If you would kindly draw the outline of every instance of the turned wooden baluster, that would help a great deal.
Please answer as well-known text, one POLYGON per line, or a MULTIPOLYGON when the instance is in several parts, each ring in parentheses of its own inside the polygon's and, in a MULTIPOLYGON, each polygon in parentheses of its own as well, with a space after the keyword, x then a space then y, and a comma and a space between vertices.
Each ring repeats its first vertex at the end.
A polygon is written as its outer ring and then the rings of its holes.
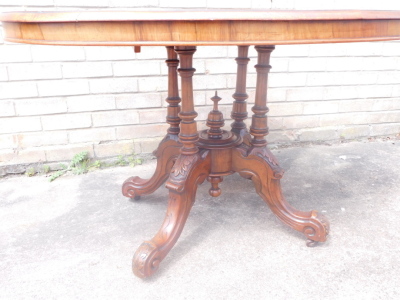
POLYGON ((171 125, 168 129, 168 133, 170 137, 177 140, 180 129, 180 124, 181 120, 179 116, 181 99, 179 96, 177 73, 177 68, 179 64, 178 58, 173 46, 167 46, 168 59, 166 61, 168 68, 168 95, 165 102, 168 102, 166 122, 171 125))
POLYGON ((248 52, 249 46, 238 46, 238 57, 235 59, 237 63, 237 69, 236 88, 235 92, 232 96, 235 100, 233 104, 231 116, 234 121, 231 125, 232 131, 240 135, 244 138, 244 142, 248 143, 251 138, 248 133, 244 120, 247 119, 248 114, 247 111, 247 104, 246 100, 249 96, 246 92, 247 65, 250 60, 248 57, 248 52))
POLYGON ((178 54, 180 59, 180 67, 178 71, 181 78, 181 89, 182 99, 186 99, 182 103, 182 107, 179 116, 181 120, 181 128, 179 136, 179 141, 182 143, 181 154, 186 155, 196 154, 199 150, 196 144, 199 138, 197 130, 197 125, 195 119, 198 115, 194 109, 193 90, 193 85, 192 78, 195 70, 192 66, 192 61, 193 55, 196 50, 196 47, 190 46, 183 46, 181 47, 176 47, 175 50, 178 54))
POLYGON ((178 140, 179 140, 178 135, 180 131, 180 119, 178 115, 180 111, 180 105, 181 99, 179 96, 177 72, 179 61, 173 47, 167 46, 167 58, 166 63, 168 67, 168 95, 166 99, 168 103, 166 121, 170 126, 167 131, 166 135, 157 148, 153 153, 157 158, 157 166, 153 176, 149 179, 143 179, 137 176, 130 177, 123 183, 122 192, 124 196, 136 199, 140 199, 140 196, 150 194, 157 190, 167 178, 175 160, 180 152, 181 145, 178 140))
POLYGON ((253 137, 251 143, 253 147, 263 147, 267 145, 265 137, 268 133, 267 118, 266 114, 269 110, 266 105, 267 101, 268 74, 271 68, 270 63, 269 65, 271 52, 275 49, 275 46, 256 46, 255 48, 258 53, 258 62, 255 66, 257 73, 255 104, 252 108, 254 114, 252 117, 252 121, 250 129, 250 133, 253 137))

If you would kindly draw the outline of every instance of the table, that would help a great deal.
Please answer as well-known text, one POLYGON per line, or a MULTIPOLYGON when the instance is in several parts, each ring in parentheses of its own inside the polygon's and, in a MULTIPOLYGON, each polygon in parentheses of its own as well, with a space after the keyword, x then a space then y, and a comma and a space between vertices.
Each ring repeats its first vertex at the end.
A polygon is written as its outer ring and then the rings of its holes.
POLYGON ((167 213, 160 229, 150 241, 145 241, 136 251, 133 258, 133 273, 142 278, 148 277, 156 272, 160 264, 178 240, 195 200, 197 186, 206 180, 211 183, 210 196, 217 197, 222 193, 219 184, 225 176, 237 172, 243 177, 253 181, 256 191, 280 220, 306 236, 308 246, 314 246, 319 242, 324 242, 329 232, 329 223, 324 216, 316 211, 305 212, 297 210, 288 204, 282 194, 280 182, 284 172, 268 148, 265 137, 268 133, 267 118, 267 84, 270 67, 270 56, 276 45, 292 44, 378 41, 400 39, 400 11, 316 11, 226 10, 138 10, 134 11, 36 12, 21 12, 5 13, 0 16, 5 32, 5 40, 10 42, 52 45, 79 45, 134 46, 138 52, 141 46, 166 46, 168 73, 168 104, 166 121, 169 125, 166 135, 155 152, 157 165, 154 175, 149 179, 135 177, 127 178, 121 190, 126 197, 135 198, 152 193, 165 182, 169 192, 167 213), (214 106, 207 119, 207 125, 210 129, 198 132, 195 119, 197 115, 194 107, 192 78, 195 70, 192 66, 192 59, 197 46, 232 45, 238 46, 236 88, 231 116, 233 120, 230 131, 222 130, 224 118, 218 107, 219 98, 217 94, 212 98, 214 106), (249 46, 254 46, 258 54, 256 91, 251 125, 248 130, 244 122, 248 115, 246 105, 246 80, 249 46), (178 89, 178 73, 181 78, 181 94, 178 89))

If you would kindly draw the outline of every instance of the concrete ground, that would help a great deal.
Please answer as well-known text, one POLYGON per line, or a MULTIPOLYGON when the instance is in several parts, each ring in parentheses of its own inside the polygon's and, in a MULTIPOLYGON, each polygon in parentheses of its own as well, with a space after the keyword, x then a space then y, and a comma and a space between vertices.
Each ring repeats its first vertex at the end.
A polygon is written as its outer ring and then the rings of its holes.
POLYGON ((131 257, 143 240, 151 238, 161 224, 166 210, 166 189, 162 187, 155 193, 133 202, 121 196, 121 184, 129 175, 151 176, 155 161, 134 168, 124 167, 95 171, 85 175, 62 177, 50 184, 46 177, 12 177, 0 179, 0 299, 400 299, 400 140, 354 142, 336 145, 317 145, 273 150, 286 172, 282 182, 285 197, 295 207, 302 210, 318 209, 330 220, 331 230, 328 241, 315 248, 308 248, 302 235, 280 223, 253 190, 252 183, 235 174, 227 178, 221 185, 223 193, 218 199, 208 196, 209 183, 205 182, 198 190, 196 202, 180 239, 161 265, 158 273, 147 281, 134 277, 131 271, 131 257))

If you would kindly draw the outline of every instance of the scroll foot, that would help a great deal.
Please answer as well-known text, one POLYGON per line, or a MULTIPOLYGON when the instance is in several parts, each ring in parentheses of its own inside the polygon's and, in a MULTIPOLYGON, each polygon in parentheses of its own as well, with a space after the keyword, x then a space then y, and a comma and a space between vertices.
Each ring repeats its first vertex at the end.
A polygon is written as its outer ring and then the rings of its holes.
MULTIPOLYGON (((280 179, 283 175, 283 171, 279 166, 276 159, 267 147, 249 147, 243 144, 234 151, 233 160, 234 170, 244 177, 252 180, 255 186, 257 192, 260 196, 268 205, 274 214, 284 223, 296 230, 301 232, 310 240, 316 242, 324 242, 329 232, 329 223, 325 217, 316 211, 306 212, 299 211, 291 206, 286 201, 282 194, 280 183, 280 179)), ((315 245, 307 241, 307 245, 315 245)))
POLYGON ((141 195, 146 195, 152 193, 159 188, 168 177, 170 171, 178 155, 181 146, 176 135, 168 134, 167 135, 160 144, 158 148, 154 153, 157 158, 157 166, 155 171, 153 175, 150 179, 143 179, 137 176, 131 177, 126 180, 125 181, 122 187, 122 191, 123 195, 132 199, 139 200, 141 195))
POLYGON ((169 199, 167 213, 161 228, 152 240, 144 242, 136 251, 133 258, 133 271, 135 275, 141 278, 145 278, 154 274, 157 270, 161 262, 176 243, 183 229, 188 216, 195 199, 196 190, 198 185, 202 183, 209 174, 210 170, 210 157, 208 150, 191 155, 179 155, 166 185, 169 190, 169 199))

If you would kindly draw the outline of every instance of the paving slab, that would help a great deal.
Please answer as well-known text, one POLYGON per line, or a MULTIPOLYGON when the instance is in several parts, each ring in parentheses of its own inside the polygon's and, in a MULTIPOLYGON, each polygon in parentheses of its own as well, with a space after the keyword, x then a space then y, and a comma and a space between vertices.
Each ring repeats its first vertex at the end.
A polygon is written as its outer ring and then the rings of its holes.
POLYGON ((400 261, 400 140, 395 141, 355 142, 333 145, 314 145, 273 150, 286 172, 282 180, 284 194, 289 203, 298 209, 307 211, 315 209, 323 213, 330 221, 331 231, 327 242, 313 248, 306 247, 304 237, 281 223, 254 191, 252 182, 244 179, 236 174, 226 178, 221 185, 222 195, 216 199, 208 195, 209 183, 205 182, 198 190, 196 201, 180 239, 162 263, 157 275, 145 280, 134 277, 131 270, 132 255, 138 246, 156 233, 164 218, 167 202, 165 187, 138 201, 130 201, 121 195, 121 183, 130 175, 151 176, 155 166, 155 160, 134 168, 122 167, 100 170, 79 176, 64 176, 51 183, 43 176, 29 177, 19 176, 0 179, 0 299, 334 299, 399 299, 400 293, 399 269, 400 261))

